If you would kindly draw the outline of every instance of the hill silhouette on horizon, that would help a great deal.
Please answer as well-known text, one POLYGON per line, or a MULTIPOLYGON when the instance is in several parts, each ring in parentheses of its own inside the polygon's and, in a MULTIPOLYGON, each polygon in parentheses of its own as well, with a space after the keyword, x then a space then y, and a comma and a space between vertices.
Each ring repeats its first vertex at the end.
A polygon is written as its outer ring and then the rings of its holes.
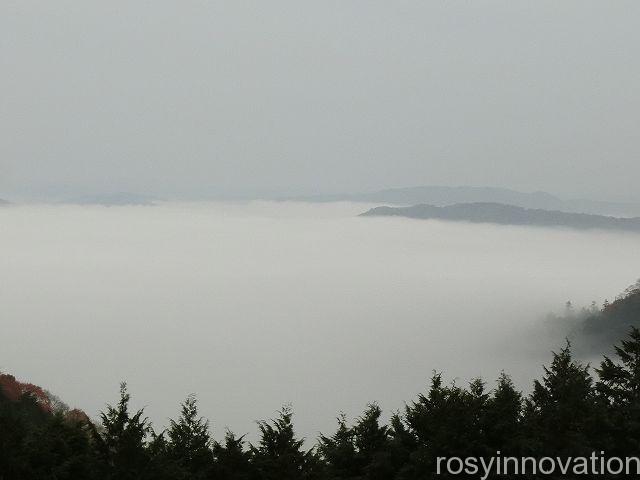
POLYGON ((434 219, 448 221, 459 221, 475 223, 487 223, 505 225, 554 227, 564 227, 578 229, 598 229, 640 232, 640 217, 624 218, 590 214, 564 212, 556 210, 531 209, 499 203, 483 202, 476 203, 462 203, 440 207, 435 205, 421 204, 408 207, 394 207, 386 206, 376 207, 364 212, 359 216, 395 216, 416 219, 434 219))

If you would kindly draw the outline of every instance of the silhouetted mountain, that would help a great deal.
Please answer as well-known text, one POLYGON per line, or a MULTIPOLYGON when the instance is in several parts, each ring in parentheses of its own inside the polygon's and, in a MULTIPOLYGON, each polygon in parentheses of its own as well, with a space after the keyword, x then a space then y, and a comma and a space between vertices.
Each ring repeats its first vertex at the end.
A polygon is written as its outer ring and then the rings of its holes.
POLYGON ((471 187, 461 186, 457 187, 435 186, 421 186, 417 187, 388 189, 372 193, 358 195, 362 200, 367 201, 412 205, 424 203, 440 206, 458 203, 488 202, 509 204, 529 208, 557 208, 562 204, 562 200, 545 192, 526 193, 503 188, 483 187, 471 187))
POLYGON ((505 225, 558 226, 582 229, 610 229, 640 232, 640 218, 620 218, 597 215, 572 213, 557 211, 537 209, 528 209, 517 206, 495 203, 462 203, 442 207, 431 205, 417 205, 409 207, 376 207, 360 215, 363 216, 398 216, 419 219, 434 219, 454 221, 464 221, 476 223, 491 223, 505 225))
POLYGON ((387 189, 368 193, 308 196, 287 198, 288 200, 311 201, 315 202, 346 201, 380 203, 406 206, 420 204, 428 204, 438 206, 444 206, 459 203, 499 203, 534 209, 556 210, 568 212, 623 216, 640 216, 640 204, 598 201, 582 199, 562 199, 545 192, 537 192, 527 193, 504 188, 463 186, 452 187, 446 186, 419 186, 415 187, 387 189))
POLYGON ((6 200, 2 199, 0 199, 0 207, 5 206, 11 205, 10 204, 10 202, 6 200))

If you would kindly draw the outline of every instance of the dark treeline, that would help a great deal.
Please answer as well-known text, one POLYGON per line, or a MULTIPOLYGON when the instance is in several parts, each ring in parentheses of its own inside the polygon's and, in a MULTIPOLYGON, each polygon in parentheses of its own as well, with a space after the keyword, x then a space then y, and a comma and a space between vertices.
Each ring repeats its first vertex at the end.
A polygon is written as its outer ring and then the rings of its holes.
MULTIPOLYGON (((183 403, 179 417, 162 432, 155 431, 142 410, 132 411, 126 385, 122 385, 118 402, 106 408, 96 423, 79 411, 66 409, 63 404, 36 386, 21 384, 9 375, 0 376, 0 480, 27 479, 217 479, 249 480, 426 479, 447 477, 436 475, 436 457, 493 457, 499 450, 503 455, 536 457, 549 456, 575 457, 603 451, 609 456, 638 456, 640 437, 640 330, 634 327, 617 348, 615 356, 605 357, 594 371, 573 358, 569 344, 553 356, 541 379, 534 381, 531 393, 525 396, 515 388, 508 375, 502 373, 492 389, 478 378, 465 386, 444 384, 440 374, 434 374, 426 392, 397 412, 385 424, 380 406, 371 403, 353 423, 339 415, 335 433, 320 436, 314 446, 306 446, 294 431, 292 410, 285 406, 273 420, 258 422, 258 441, 254 444, 228 431, 221 442, 212 438, 209 422, 199 416, 195 397, 190 396, 183 403)), ((550 478, 573 478, 570 474, 550 478)))
POLYGON ((605 300, 601 308, 594 301, 589 307, 577 309, 568 301, 563 315, 549 315, 547 325, 551 334, 570 337, 576 348, 575 352, 582 355, 588 355, 597 354, 608 349, 616 342, 627 334, 630 326, 640 326, 640 279, 611 301, 605 300))

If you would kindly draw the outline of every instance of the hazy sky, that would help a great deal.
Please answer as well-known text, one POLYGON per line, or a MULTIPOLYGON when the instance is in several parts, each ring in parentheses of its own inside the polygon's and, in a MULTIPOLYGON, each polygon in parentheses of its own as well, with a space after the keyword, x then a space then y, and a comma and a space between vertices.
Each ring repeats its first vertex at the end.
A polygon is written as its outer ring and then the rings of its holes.
POLYGON ((0 196, 126 191, 163 195, 178 194, 279 192, 284 193, 354 191, 419 184, 492 185, 602 198, 639 197, 636 180, 640 177, 640 3, 636 1, 330 1, 68 1, 3 0, 0 11, 0 196))

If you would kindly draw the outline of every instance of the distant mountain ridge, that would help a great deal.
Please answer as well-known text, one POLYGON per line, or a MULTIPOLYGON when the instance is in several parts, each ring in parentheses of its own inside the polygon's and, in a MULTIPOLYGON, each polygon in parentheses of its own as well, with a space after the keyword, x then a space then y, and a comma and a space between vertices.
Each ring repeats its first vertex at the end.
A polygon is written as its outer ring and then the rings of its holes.
POLYGON ((579 229, 601 229, 640 232, 640 218, 622 218, 599 215, 563 212, 555 210, 529 209, 517 206, 498 203, 484 202, 476 203, 462 203, 442 207, 423 204, 406 207, 391 207, 387 206, 372 208, 359 216, 397 216, 418 219, 434 219, 452 221, 463 221, 477 223, 490 223, 504 225, 521 225, 554 227, 558 226, 579 229))
POLYGON ((81 205, 121 206, 149 206, 154 205, 154 198, 148 196, 123 192, 117 192, 119 193, 114 193, 87 195, 72 197, 64 200, 62 203, 67 203, 81 205))
POLYGON ((533 209, 556 210, 577 213, 588 213, 602 215, 629 216, 640 216, 640 204, 619 202, 613 202, 579 199, 563 199, 542 191, 528 193, 504 188, 492 187, 458 186, 419 186, 415 187, 387 189, 368 193, 304 196, 286 198, 285 200, 292 200, 316 202, 348 201, 387 204, 406 206, 421 204, 441 206, 463 203, 499 203, 533 209))

